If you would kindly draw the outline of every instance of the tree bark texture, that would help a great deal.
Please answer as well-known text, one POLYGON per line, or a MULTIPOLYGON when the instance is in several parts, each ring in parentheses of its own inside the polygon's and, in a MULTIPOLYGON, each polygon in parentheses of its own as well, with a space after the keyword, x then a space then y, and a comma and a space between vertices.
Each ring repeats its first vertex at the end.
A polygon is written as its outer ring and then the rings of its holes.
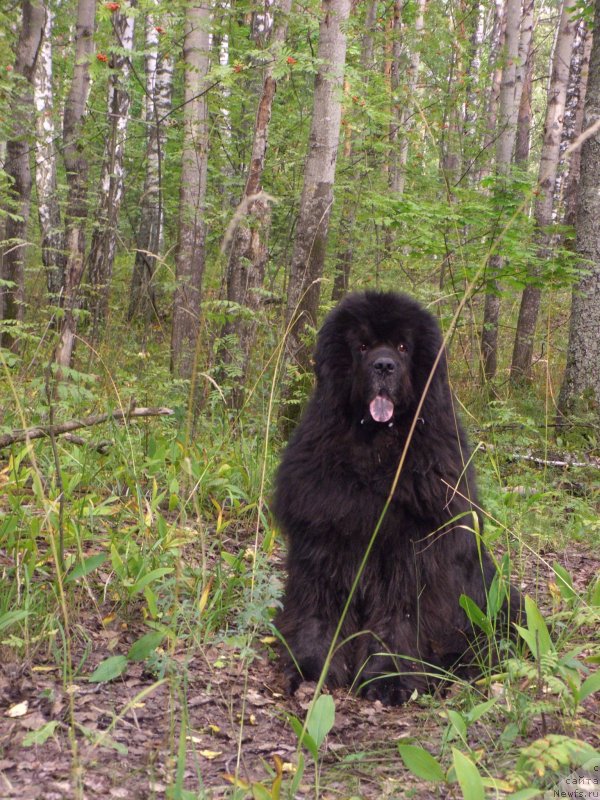
POLYGON ((289 355, 303 368, 308 368, 310 360, 310 349, 302 344, 302 335, 306 325, 316 326, 321 281, 325 259, 329 221, 333 200, 333 189, 340 133, 342 89, 346 54, 346 23, 350 15, 351 0, 323 0, 317 59, 319 66, 315 81, 312 118, 308 153, 304 173, 304 180, 290 270, 286 320, 289 330, 287 345, 289 355))
POLYGON ((392 145, 390 159, 390 189, 396 196, 402 196, 405 188, 409 146, 409 137, 414 109, 413 98, 417 88, 421 57, 420 44, 424 27, 424 17, 427 0, 418 0, 414 26, 415 40, 408 57, 406 95, 405 99, 402 103, 397 95, 403 70, 402 59, 404 48, 401 44, 400 35, 402 2, 394 2, 394 39, 392 51, 391 85, 394 116, 390 138, 392 145))
MULTIPOLYGON (((359 203, 358 199, 353 191, 349 191, 345 194, 338 236, 338 248, 336 268, 332 290, 332 300, 338 301, 349 291, 351 269, 354 258, 354 252, 356 237, 356 220, 359 203)), ((362 74, 364 82, 368 83, 370 71, 373 65, 374 41, 373 32, 376 24, 378 4, 376 0, 370 0, 367 6, 365 14, 365 28, 362 36, 360 61, 362 74)), ((354 150, 354 138, 351 125, 347 125, 345 131, 347 151, 346 155, 347 161, 351 161, 354 150)))
POLYGON ((135 261, 133 270, 128 315, 129 320, 136 318, 149 322, 156 313, 156 292, 154 282, 157 261, 160 257, 163 245, 164 211, 162 178, 166 135, 165 118, 172 107, 172 91, 173 63, 168 55, 159 52, 159 36, 153 15, 148 15, 146 23, 146 47, 145 68, 146 87, 145 104, 145 122, 147 127, 146 170, 140 213, 135 261))
MULTIPOLYGON (((34 125, 32 86, 37 60, 42 42, 45 22, 45 8, 40 0, 23 0, 22 23, 17 45, 14 69, 16 80, 10 104, 10 132, 6 148, 6 159, 4 169, 12 184, 10 188, 10 201, 5 229, 5 241, 0 251, 0 277, 12 283, 7 287, 1 288, 0 307, 4 321, 18 324, 23 321, 25 304, 25 259, 27 226, 29 218, 32 181, 30 162, 30 135, 34 125)), ((19 339, 16 331, 6 326, 0 340, 4 346, 17 351, 19 339)))
POLYGON ((101 172, 99 201, 95 214, 94 226, 88 261, 88 273, 90 285, 90 296, 89 309, 92 319, 94 341, 106 317, 116 248, 117 230, 123 193, 124 175, 124 149, 129 119, 130 97, 128 84, 131 70, 130 55, 133 49, 134 17, 126 12, 131 9, 124 6, 112 15, 113 27, 116 47, 109 59, 111 70, 108 87, 108 135, 101 172))
MULTIPOLYGON (((592 33, 583 20, 579 24, 581 39, 580 55, 571 66, 571 72, 567 94, 567 105, 563 130, 563 141, 561 149, 566 147, 575 140, 582 133, 585 101, 589 71, 589 64, 592 42, 592 33)), ((567 165, 566 173, 562 177, 564 220, 566 225, 575 226, 580 173, 581 151, 578 147, 571 155, 567 165)))
MULTIPOLYGON (((550 229, 552 222, 554 192, 558 168, 571 56, 577 26, 573 16, 573 4, 566 0, 563 4, 553 56, 541 155, 539 164, 538 187, 534 210, 537 244, 537 259, 544 261, 550 259, 552 252, 552 233, 550 229)), ((536 267, 529 270, 529 282, 522 294, 511 365, 511 380, 518 381, 531 375, 534 339, 541 299, 540 270, 536 267)))
POLYGON ((205 246, 206 226, 204 217, 207 177, 208 141, 208 122, 206 77, 210 63, 209 52, 210 43, 209 32, 210 8, 205 4, 192 3, 187 7, 183 51, 185 67, 183 125, 184 125, 179 217, 179 239, 176 257, 176 288, 174 294, 171 345, 171 370, 176 377, 188 379, 192 377, 200 325, 200 300, 205 261, 205 246))
MULTIPOLYGON (((267 238, 270 222, 269 202, 262 191, 262 178, 264 170, 272 108, 277 85, 274 75, 274 67, 280 50, 285 40, 292 0, 279 0, 270 8, 275 17, 273 25, 267 26, 270 31, 271 57, 266 66, 257 110, 249 169, 242 201, 245 205, 245 215, 235 230, 231 245, 227 270, 227 301, 249 308, 251 315, 249 319, 241 314, 224 326, 223 335, 236 337, 241 374, 245 374, 256 329, 255 315, 260 305, 260 293, 263 283, 268 255, 267 238)), ((234 391, 233 404, 240 408, 244 394, 239 388, 234 391)), ((263 22, 259 32, 267 28, 263 22)))
POLYGON ((166 129, 165 118, 172 106, 172 91, 173 63, 169 56, 159 52, 159 36, 153 15, 148 15, 146 22, 146 48, 145 67, 146 89, 145 101, 146 145, 146 171, 140 209, 140 216, 127 319, 132 320, 136 318, 149 322, 156 313, 156 291, 154 281, 157 262, 161 254, 164 236, 163 170, 166 129))
POLYGON ((65 229, 66 264, 63 297, 64 314, 55 359, 59 366, 70 366, 75 339, 78 294, 84 267, 85 239, 85 224, 88 212, 87 205, 88 176, 89 166, 82 135, 82 130, 86 105, 90 89, 89 61, 94 47, 95 0, 78 0, 75 36, 75 53, 73 77, 65 105, 63 121, 63 148, 67 185, 67 203, 65 229))
MULTIPOLYGON (((568 415, 574 408, 578 399, 587 394, 597 411, 600 407, 600 237, 598 233, 598 222, 600 215, 600 131, 596 130, 583 144, 581 154, 581 166, 578 207, 576 219, 576 247, 587 273, 574 288, 572 305, 566 368, 559 399, 559 410, 568 415)), ((595 0, 594 30, 584 114, 584 131, 600 121, 600 0, 595 0)))
POLYGON ((34 88, 34 98, 37 115, 36 160, 35 176, 38 199, 38 213, 42 243, 42 259, 46 273, 46 282, 51 303, 58 304, 61 300, 61 293, 64 281, 65 258, 64 247, 64 232, 62 227, 57 178, 57 151, 53 104, 53 14, 49 5, 46 10, 46 20, 43 40, 35 73, 34 88))
MULTIPOLYGON (((508 179, 515 141, 518 110, 520 103, 519 86, 516 82, 521 18, 521 0, 507 0, 504 60, 499 98, 498 133, 496 144, 496 173, 500 185, 508 179)), ((496 251, 489 259, 486 281, 486 290, 481 345, 483 373, 485 379, 493 379, 497 370, 498 342, 498 333, 500 310, 500 298, 498 280, 498 275, 503 265, 502 256, 496 251)))

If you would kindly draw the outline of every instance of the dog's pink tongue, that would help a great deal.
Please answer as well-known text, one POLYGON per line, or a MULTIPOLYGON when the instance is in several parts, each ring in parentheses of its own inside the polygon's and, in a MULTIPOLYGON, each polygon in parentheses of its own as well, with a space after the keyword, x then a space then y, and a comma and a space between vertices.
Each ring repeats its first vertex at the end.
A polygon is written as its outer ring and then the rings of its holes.
POLYGON ((388 422, 393 417, 394 409, 394 404, 387 398, 382 396, 378 396, 371 401, 369 408, 372 418, 376 421, 382 423, 388 422))

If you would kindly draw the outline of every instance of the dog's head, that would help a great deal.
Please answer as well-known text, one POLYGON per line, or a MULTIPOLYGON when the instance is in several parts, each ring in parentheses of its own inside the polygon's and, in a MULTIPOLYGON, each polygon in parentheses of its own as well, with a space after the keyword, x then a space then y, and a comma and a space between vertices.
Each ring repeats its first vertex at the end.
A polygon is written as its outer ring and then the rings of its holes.
POLYGON ((416 408, 432 373, 428 393, 436 394, 445 389, 445 361, 442 351, 442 340, 437 321, 415 301, 401 294, 368 292, 348 296, 326 319, 319 334, 315 356, 315 366, 317 377, 317 392, 321 402, 366 424, 376 426, 390 425, 416 408))

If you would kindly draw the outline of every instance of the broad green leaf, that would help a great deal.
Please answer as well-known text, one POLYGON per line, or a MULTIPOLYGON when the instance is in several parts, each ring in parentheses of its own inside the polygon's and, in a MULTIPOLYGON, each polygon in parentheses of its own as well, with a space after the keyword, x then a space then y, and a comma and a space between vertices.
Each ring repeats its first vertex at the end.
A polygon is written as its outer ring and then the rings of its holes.
POLYGON ((86 576, 99 567, 107 560, 107 553, 100 553, 91 556, 85 559, 74 567, 65 578, 65 584, 71 583, 79 578, 86 576))
POLYGON ((465 721, 461 714, 453 710, 447 710, 448 718, 451 724, 455 730, 461 738, 466 739, 467 731, 467 726, 465 721))
POLYGON ((482 779, 476 766, 465 754, 455 748, 452 749, 454 767, 457 778, 462 791, 464 800, 485 800, 485 793, 482 779))
POLYGON ((53 734, 55 730, 60 724, 58 720, 52 720, 38 729, 31 731, 25 735, 22 742, 23 746, 27 747, 44 744, 47 740, 53 734))
POLYGON ((476 705, 465 715, 469 723, 472 723, 478 720, 497 703, 497 698, 492 698, 476 705))
POLYGON ((144 575, 132 585, 131 590, 132 594, 142 591, 147 585, 156 580, 165 576, 173 571, 174 568, 164 567, 152 570, 144 575))
POLYGON ((318 748, 314 740, 307 731, 304 731, 304 727, 302 722, 292 714, 289 714, 287 718, 298 739, 299 743, 307 748, 315 761, 315 763, 318 759, 318 748))
POLYGON ((535 658, 555 650, 547 627, 544 619, 535 602, 528 596, 525 597, 525 606, 527 621, 527 627, 533 638, 534 645, 532 652, 535 658))
POLYGON ((579 700, 582 701, 590 695, 600 691, 600 669, 587 678, 580 687, 579 694, 579 700))
POLYGON ((160 631, 150 631, 133 643, 126 657, 132 661, 144 661, 161 643, 165 637, 164 633, 160 631))
POLYGON ((325 738, 332 728, 335 720, 335 704, 332 695, 320 695, 310 710, 307 725, 308 732, 316 743, 317 747, 320 747, 325 738))
POLYGON ((117 655, 108 658, 101 662, 96 669, 88 679, 91 682, 108 682, 120 676, 126 669, 128 661, 124 655, 117 655))
POLYGON ((28 616, 29 612, 22 610, 18 610, 14 611, 10 611, 0 615, 0 631, 8 628, 28 616))
POLYGON ((463 594, 460 597, 459 602, 466 614, 470 622, 480 628, 486 635, 491 636, 493 633, 492 626, 489 619, 471 598, 463 594))
POLYGON ((406 767, 416 776, 424 780, 435 782, 445 782, 446 778, 445 772, 439 762, 427 751, 423 748, 418 746, 407 744, 398 744, 398 749, 401 757, 406 767))

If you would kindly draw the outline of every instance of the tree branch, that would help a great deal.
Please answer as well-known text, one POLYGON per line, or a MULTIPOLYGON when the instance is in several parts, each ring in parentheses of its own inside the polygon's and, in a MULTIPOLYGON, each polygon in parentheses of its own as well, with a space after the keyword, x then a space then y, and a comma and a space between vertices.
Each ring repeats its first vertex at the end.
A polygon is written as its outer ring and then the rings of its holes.
POLYGON ((87 417, 81 420, 73 420, 55 425, 37 426, 25 429, 15 430, 10 433, 0 435, 0 449, 15 443, 64 434, 82 428, 101 424, 109 420, 128 420, 135 417, 142 417, 172 415, 174 410, 164 407, 142 407, 125 410, 121 410, 87 417))

